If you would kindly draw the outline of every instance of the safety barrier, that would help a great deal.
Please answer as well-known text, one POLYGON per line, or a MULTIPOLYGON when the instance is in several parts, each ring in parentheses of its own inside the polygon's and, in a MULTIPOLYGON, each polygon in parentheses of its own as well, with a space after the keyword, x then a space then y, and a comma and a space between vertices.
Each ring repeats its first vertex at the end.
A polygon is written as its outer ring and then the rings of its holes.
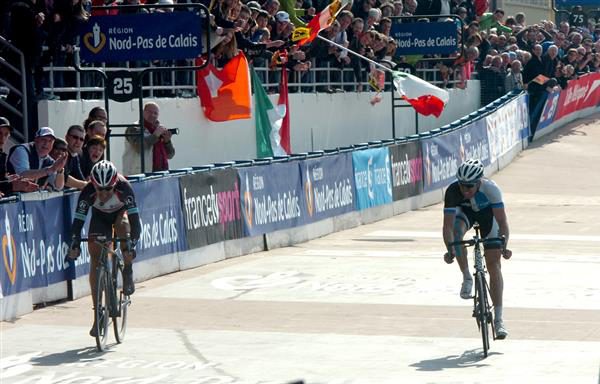
MULTIPOLYGON (((240 255, 301 242, 333 232, 381 219, 415 208, 439 202, 444 188, 453 180, 458 165, 466 158, 476 157, 484 161, 488 176, 511 161, 527 144, 529 121, 526 93, 507 95, 488 106, 453 123, 432 131, 399 139, 376 141, 333 149, 273 158, 220 163, 130 177, 140 211, 142 234, 137 249, 134 277, 138 281, 240 255)), ((50 195, 30 194, 15 202, 1 205, 3 265, 0 270, 2 320, 11 319, 32 310, 33 304, 66 298, 76 298, 88 294, 89 252, 84 244, 81 258, 74 262, 63 262, 68 249, 70 227, 78 192, 50 195)))

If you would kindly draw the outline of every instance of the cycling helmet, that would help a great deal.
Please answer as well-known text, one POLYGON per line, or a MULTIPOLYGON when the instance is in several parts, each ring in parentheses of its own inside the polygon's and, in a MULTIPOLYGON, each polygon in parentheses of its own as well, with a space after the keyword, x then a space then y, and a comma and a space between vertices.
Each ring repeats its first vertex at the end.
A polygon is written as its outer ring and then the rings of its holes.
POLYGON ((94 186, 102 188, 112 187, 116 182, 118 177, 118 173, 116 167, 109 161, 105 160, 101 160, 92 167, 91 174, 91 180, 94 186))
POLYGON ((484 166, 482 162, 478 159, 469 159, 462 163, 458 168, 456 176, 460 184, 461 183, 472 184, 477 182, 483 177, 484 171, 484 166))

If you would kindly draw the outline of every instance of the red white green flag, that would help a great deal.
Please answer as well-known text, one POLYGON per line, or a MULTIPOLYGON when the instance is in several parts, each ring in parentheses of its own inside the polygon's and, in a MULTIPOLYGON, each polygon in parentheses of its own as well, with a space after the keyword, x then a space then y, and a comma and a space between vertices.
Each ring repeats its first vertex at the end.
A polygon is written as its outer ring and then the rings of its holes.
POLYGON ((401 98, 408 102, 414 108, 416 112, 426 116, 429 115, 440 116, 449 99, 449 93, 445 90, 417 77, 407 73, 395 71, 393 75, 393 79, 394 85, 401 98))
POLYGON ((252 79, 254 86, 256 132, 257 158, 277 156, 283 156, 290 153, 289 112, 289 107, 287 99, 287 78, 285 68, 282 68, 282 80, 280 86, 280 91, 278 103, 275 107, 263 87, 261 81, 253 68, 252 73, 252 79))

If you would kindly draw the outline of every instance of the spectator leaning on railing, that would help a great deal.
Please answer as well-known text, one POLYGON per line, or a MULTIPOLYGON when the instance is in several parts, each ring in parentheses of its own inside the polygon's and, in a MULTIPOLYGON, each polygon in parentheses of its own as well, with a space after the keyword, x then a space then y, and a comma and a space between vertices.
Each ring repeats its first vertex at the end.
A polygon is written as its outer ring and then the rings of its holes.
POLYGON ((7 170, 11 173, 15 173, 23 177, 36 181, 39 186, 49 185, 56 190, 62 190, 64 183, 64 166, 67 160, 66 154, 60 155, 57 160, 52 159, 49 155, 55 139, 54 131, 48 127, 42 127, 37 131, 33 142, 17 145, 9 150, 7 170))
POLYGON ((16 192, 30 192, 38 190, 38 185, 25 178, 20 177, 16 175, 7 175, 7 155, 3 150, 12 130, 10 123, 5 117, 0 117, 0 197, 8 196, 16 192))

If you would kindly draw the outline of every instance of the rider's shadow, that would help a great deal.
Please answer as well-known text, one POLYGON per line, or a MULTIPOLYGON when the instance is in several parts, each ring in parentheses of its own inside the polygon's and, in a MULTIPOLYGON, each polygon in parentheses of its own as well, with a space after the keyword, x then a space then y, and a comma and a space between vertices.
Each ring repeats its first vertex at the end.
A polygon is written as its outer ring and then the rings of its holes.
POLYGON ((30 362, 35 366, 56 366, 69 364, 85 366, 87 364, 93 361, 97 361, 104 353, 99 353, 95 347, 88 347, 84 348, 76 349, 61 352, 48 354, 31 358, 30 362))
MULTIPOLYGON (((412 367, 416 367, 418 371, 440 371, 446 369, 470 367, 474 367, 476 368, 488 366, 485 362, 481 349, 466 350, 462 355, 451 355, 435 359, 425 360, 409 365, 412 367)), ((489 351, 488 354, 488 358, 493 355, 499 355, 502 353, 489 351)))

